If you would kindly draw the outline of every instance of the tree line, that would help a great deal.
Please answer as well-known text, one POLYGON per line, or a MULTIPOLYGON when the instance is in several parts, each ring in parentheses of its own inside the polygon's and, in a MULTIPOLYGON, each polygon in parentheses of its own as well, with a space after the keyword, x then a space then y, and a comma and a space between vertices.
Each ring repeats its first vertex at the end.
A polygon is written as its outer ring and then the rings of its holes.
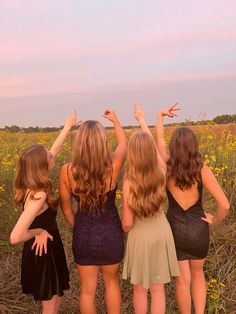
MULTIPOLYGON (((183 126, 206 125, 223 124, 236 123, 236 114, 229 115, 227 114, 223 114, 225 115, 220 115, 211 120, 203 120, 193 121, 189 119, 185 119, 185 121, 177 123, 164 124, 167 126, 183 126)), ((4 126, 4 128, 0 128, 1 131, 7 131, 12 133, 16 132, 17 133, 43 133, 56 132, 62 129, 63 127, 64 126, 56 127, 41 127, 37 126, 33 127, 32 126, 28 127, 22 127, 15 125, 11 125, 13 126, 4 126)), ((135 128, 138 126, 134 126, 128 125, 130 126, 124 126, 124 128, 135 128)), ((108 127, 109 130, 113 127, 108 127)))

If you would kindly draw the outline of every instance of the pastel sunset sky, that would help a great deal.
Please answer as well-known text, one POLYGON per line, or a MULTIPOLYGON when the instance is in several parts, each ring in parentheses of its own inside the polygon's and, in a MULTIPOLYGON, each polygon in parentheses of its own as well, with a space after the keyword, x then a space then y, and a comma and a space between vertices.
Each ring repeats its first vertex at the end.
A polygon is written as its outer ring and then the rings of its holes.
POLYGON ((162 107, 178 101, 182 110, 177 119, 181 120, 188 119, 197 120, 203 117, 209 119, 221 114, 234 114, 236 105, 236 0, 230 0, 122 0, 116 1, 104 0, 0 0, 0 128, 6 125, 33 126, 55 126, 62 125, 66 117, 76 108, 80 119, 97 119, 102 121, 101 114, 105 108, 110 107, 116 111, 122 124, 136 124, 133 114, 133 103, 142 102, 148 123, 154 124, 156 112, 162 107))

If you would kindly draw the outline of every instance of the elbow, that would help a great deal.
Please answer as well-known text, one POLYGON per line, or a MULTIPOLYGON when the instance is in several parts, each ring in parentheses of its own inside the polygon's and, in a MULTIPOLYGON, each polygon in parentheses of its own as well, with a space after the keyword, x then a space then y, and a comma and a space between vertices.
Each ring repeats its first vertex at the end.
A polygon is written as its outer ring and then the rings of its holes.
POLYGON ((14 245, 15 244, 17 244, 21 242, 19 236, 17 236, 13 231, 10 236, 10 243, 14 245))
POLYGON ((230 203, 227 201, 224 205, 224 209, 226 216, 228 214, 230 207, 230 203))
POLYGON ((230 202, 229 204, 228 200, 226 201, 225 202, 221 204, 220 208, 221 216, 222 218, 219 220, 223 220, 227 215, 229 211, 230 207, 230 202))
POLYGON ((133 223, 123 221, 122 224, 122 228, 124 232, 128 232, 132 229, 133 225, 133 223))

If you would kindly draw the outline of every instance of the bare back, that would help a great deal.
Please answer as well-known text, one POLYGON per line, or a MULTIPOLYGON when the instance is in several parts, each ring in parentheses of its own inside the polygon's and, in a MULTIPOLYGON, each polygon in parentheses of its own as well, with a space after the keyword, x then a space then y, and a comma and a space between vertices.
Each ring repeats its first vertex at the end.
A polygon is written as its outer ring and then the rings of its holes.
POLYGON ((198 200, 200 196, 199 194, 198 185, 196 182, 191 188, 183 190, 176 186, 174 181, 173 179, 169 179, 167 183, 167 188, 172 195, 176 201, 181 207, 183 210, 187 210, 195 204, 198 200))

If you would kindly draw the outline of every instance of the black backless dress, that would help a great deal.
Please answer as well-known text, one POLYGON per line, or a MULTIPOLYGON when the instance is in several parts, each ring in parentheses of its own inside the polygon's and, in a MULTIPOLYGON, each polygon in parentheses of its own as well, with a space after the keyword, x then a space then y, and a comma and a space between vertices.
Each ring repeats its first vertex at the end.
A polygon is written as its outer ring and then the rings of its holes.
POLYGON ((198 184, 199 198, 197 202, 186 210, 183 209, 175 199, 169 190, 167 188, 167 195, 169 204, 167 214, 167 218, 171 227, 175 243, 176 248, 177 258, 180 262, 181 260, 196 259, 202 259, 206 257, 208 252, 209 246, 209 226, 207 222, 201 220, 201 217, 205 217, 204 211, 202 205, 202 180, 198 184))

